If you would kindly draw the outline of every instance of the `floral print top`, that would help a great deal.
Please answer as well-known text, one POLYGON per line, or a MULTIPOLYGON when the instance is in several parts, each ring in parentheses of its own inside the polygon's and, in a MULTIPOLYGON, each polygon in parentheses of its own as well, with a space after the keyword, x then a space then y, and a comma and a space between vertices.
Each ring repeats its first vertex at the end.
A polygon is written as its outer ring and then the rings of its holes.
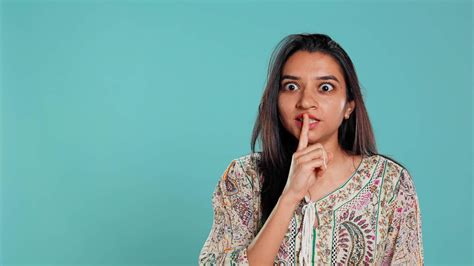
MULTIPOLYGON (((377 154, 370 156, 364 156, 358 167, 351 177, 340 187, 314 202, 301 201, 294 213, 273 264, 275 265, 424 265, 420 207, 413 180, 408 171, 390 159, 377 154)), ((214 218, 210 232, 200 252, 198 261, 199 265, 248 265, 247 248, 263 225, 261 221, 260 190, 264 179, 258 172, 250 153, 231 161, 216 185, 212 198, 214 218)), ((254 153, 258 158, 261 153, 254 153)))

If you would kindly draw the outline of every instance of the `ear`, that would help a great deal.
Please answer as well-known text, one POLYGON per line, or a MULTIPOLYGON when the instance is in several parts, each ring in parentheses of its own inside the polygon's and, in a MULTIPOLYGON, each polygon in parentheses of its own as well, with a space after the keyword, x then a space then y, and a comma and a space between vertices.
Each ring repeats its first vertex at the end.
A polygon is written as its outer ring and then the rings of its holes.
POLYGON ((347 104, 347 106, 345 114, 345 118, 347 119, 349 118, 351 113, 354 111, 355 107, 355 101, 353 100, 351 101, 347 104))

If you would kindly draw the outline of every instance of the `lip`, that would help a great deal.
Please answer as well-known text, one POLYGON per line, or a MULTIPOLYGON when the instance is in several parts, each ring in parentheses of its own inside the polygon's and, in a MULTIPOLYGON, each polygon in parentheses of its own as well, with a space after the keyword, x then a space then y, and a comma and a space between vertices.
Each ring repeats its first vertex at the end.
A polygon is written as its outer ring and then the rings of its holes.
MULTIPOLYGON (((307 114, 309 119, 313 119, 319 121, 320 121, 320 119, 313 115, 308 113, 305 114, 307 114)), ((304 113, 302 113, 298 115, 295 117, 296 120, 301 118, 302 120, 303 118, 304 113)))
MULTIPOLYGON (((320 121, 315 121, 317 122, 312 122, 309 124, 309 128, 310 130, 315 128, 315 127, 319 125, 320 121)), ((296 124, 298 128, 302 128, 303 124, 303 122, 301 121, 295 120, 296 124)))

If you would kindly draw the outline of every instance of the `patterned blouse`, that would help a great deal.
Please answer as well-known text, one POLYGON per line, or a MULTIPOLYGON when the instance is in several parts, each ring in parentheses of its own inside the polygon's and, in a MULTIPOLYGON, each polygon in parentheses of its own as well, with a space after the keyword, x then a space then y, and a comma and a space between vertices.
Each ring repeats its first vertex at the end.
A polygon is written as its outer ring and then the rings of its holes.
MULTIPOLYGON (((424 265, 421 224, 421 214, 413 179, 407 170, 391 160, 380 155, 364 156, 354 174, 340 187, 314 202, 303 199, 295 211, 274 261, 274 265, 419 265, 424 265)), ((199 255, 199 265, 248 265, 247 248, 263 225, 260 219, 261 215, 260 194, 263 178, 258 172, 250 153, 231 161, 216 185, 212 198, 214 217, 212 227, 199 255)), ((261 153, 256 153, 257 158, 261 153)))

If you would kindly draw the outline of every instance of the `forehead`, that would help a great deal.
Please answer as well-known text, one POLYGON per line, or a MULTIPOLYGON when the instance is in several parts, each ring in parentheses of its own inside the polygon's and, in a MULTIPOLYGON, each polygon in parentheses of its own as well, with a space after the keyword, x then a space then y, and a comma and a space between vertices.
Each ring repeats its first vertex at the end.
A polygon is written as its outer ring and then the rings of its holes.
POLYGON ((285 75, 285 74, 299 76, 316 76, 329 75, 331 74, 335 76, 340 80, 343 80, 343 75, 340 67, 336 60, 332 56, 319 52, 297 51, 288 58, 283 67, 282 74, 285 75))

